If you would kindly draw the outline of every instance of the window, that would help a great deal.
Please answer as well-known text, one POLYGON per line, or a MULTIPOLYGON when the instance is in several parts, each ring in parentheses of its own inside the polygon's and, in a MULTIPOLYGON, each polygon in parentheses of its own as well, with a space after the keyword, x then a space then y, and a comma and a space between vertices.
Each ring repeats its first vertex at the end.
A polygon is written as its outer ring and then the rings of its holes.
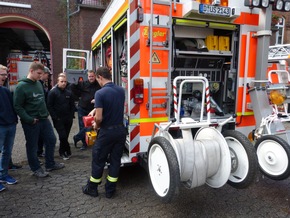
POLYGON ((285 23, 285 19, 284 17, 280 17, 278 23, 275 25, 278 29, 275 34, 276 37, 275 42, 276 46, 278 44, 283 44, 284 40, 284 31, 285 23))

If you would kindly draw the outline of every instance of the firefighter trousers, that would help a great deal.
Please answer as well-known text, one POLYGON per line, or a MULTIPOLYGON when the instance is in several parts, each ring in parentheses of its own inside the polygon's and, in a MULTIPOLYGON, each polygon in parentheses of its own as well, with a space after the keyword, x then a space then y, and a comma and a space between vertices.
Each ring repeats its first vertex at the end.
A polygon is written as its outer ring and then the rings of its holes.
POLYGON ((108 188, 106 185, 106 189, 115 188, 118 178, 121 161, 121 159, 123 152, 126 139, 126 135, 127 133, 126 128, 122 126, 118 126, 117 128, 112 128, 106 129, 102 128, 98 131, 97 138, 92 150, 92 177, 94 178, 94 182, 101 183, 103 171, 105 165, 108 160, 110 163, 109 170, 107 178, 108 188))

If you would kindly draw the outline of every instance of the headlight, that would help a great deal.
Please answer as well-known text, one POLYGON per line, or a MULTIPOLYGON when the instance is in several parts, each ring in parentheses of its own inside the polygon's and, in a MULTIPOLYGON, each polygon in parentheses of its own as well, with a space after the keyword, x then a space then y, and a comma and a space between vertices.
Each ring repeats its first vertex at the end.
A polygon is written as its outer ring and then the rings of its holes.
POLYGON ((289 12, 290 10, 290 1, 286 1, 288 2, 285 2, 284 10, 287 12, 289 12))
POLYGON ((270 0, 245 0, 244 3, 245 6, 252 7, 261 7, 265 8, 269 7, 270 0))
POLYGON ((283 9, 283 4, 284 4, 283 0, 277 0, 275 3, 274 1, 273 10, 277 10, 280 11, 283 9))
POLYGON ((286 96, 279 92, 280 91, 274 90, 269 93, 269 98, 273 104, 279 105, 284 104, 282 103, 286 100, 286 96))

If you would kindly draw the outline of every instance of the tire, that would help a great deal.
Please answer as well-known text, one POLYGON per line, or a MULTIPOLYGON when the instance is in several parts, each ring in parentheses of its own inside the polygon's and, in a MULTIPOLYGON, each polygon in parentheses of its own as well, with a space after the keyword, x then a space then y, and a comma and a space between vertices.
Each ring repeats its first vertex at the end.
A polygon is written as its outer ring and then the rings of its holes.
POLYGON ((157 195, 162 201, 166 203, 170 202, 177 192, 178 192, 180 183, 180 173, 179 166, 176 154, 173 148, 170 143, 165 137, 157 136, 151 140, 148 150, 148 170, 152 186, 153 186, 154 190, 157 195))
POLYGON ((262 173, 269 178, 275 180, 282 180, 288 178, 290 174, 289 157, 290 159, 290 148, 287 142, 283 139, 277 136, 273 135, 266 135, 257 140, 255 146, 258 158, 259 166, 262 173))
POLYGON ((224 136, 229 147, 231 156, 231 172, 227 183, 233 187, 240 189, 245 188, 252 184, 255 181, 258 168, 258 161, 255 149, 251 142, 250 142, 246 136, 239 132, 234 130, 228 130, 223 133, 223 137, 224 136))

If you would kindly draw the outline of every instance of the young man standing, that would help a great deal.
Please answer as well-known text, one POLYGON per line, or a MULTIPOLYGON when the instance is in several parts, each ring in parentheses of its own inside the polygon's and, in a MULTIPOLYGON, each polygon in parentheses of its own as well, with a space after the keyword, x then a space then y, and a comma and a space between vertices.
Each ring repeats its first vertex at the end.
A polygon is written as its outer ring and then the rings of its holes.
POLYGON ((5 87, 3 85, 6 80, 8 75, 6 70, 8 69, 4 66, 0 64, 0 150, 1 154, 0 163, 0 191, 5 190, 5 186, 1 183, 14 184, 18 181, 12 177, 8 173, 8 169, 11 158, 12 151, 15 137, 17 120, 17 116, 13 108, 13 104, 12 95, 9 90, 5 87))
POLYGON ((15 90, 13 98, 14 108, 16 112, 20 118, 21 122, 24 132, 26 140, 26 151, 29 165, 35 176, 40 178, 48 176, 48 171, 57 170, 65 167, 63 163, 56 163, 54 160, 54 151, 56 142, 56 138, 51 124, 48 118, 49 114, 46 106, 44 93, 43 88, 39 80, 44 72, 44 67, 42 63, 38 62, 33 62, 29 68, 29 72, 27 78, 20 80, 15 90), (44 142, 45 148, 45 163, 46 171, 43 170, 38 159, 37 155, 38 143, 39 137, 42 137, 44 142))
POLYGON ((98 196, 98 186, 102 180, 103 169, 109 156, 110 165, 105 186, 106 196, 107 198, 111 198, 114 194, 116 190, 116 185, 118 178, 122 155, 126 139, 127 131, 123 124, 125 92, 123 88, 114 84, 112 81, 112 76, 108 68, 101 67, 96 71, 97 80, 102 88, 95 93, 95 102, 94 117, 95 124, 94 122, 93 128, 98 129, 97 139, 92 150, 92 173, 87 185, 83 187, 83 193, 94 197, 98 196))
POLYGON ((85 133, 87 130, 84 126, 83 120, 83 116, 87 116, 92 110, 94 107, 94 98, 95 92, 101 88, 97 81, 96 80, 96 76, 94 71, 90 70, 89 72, 88 70, 88 81, 83 81, 79 82, 76 84, 71 84, 70 88, 72 89, 73 94, 80 97, 78 104, 78 112, 79 132, 75 135, 73 137, 75 147, 78 141, 82 141, 83 145, 80 150, 85 150, 87 147, 85 140, 85 133))
POLYGON ((59 148, 59 153, 63 160, 68 160, 71 155, 71 151, 70 146, 68 140, 69 134, 72 126, 75 109, 74 99, 71 92, 66 88, 67 84, 67 80, 65 74, 61 73, 58 77, 57 82, 57 86, 50 90, 48 94, 48 98, 47 105, 48 109, 53 121, 54 126, 59 136, 60 145, 59 148))
MULTIPOLYGON (((47 99, 48 93, 51 87, 50 83, 49 85, 50 77, 51 73, 48 67, 44 67, 44 73, 42 75, 40 80, 38 81, 42 84, 44 92, 45 98, 46 103, 47 103, 47 99)), ((38 149, 37 153, 38 157, 42 157, 41 158, 45 156, 44 153, 44 147, 43 140, 40 136, 38 143, 38 149)))

